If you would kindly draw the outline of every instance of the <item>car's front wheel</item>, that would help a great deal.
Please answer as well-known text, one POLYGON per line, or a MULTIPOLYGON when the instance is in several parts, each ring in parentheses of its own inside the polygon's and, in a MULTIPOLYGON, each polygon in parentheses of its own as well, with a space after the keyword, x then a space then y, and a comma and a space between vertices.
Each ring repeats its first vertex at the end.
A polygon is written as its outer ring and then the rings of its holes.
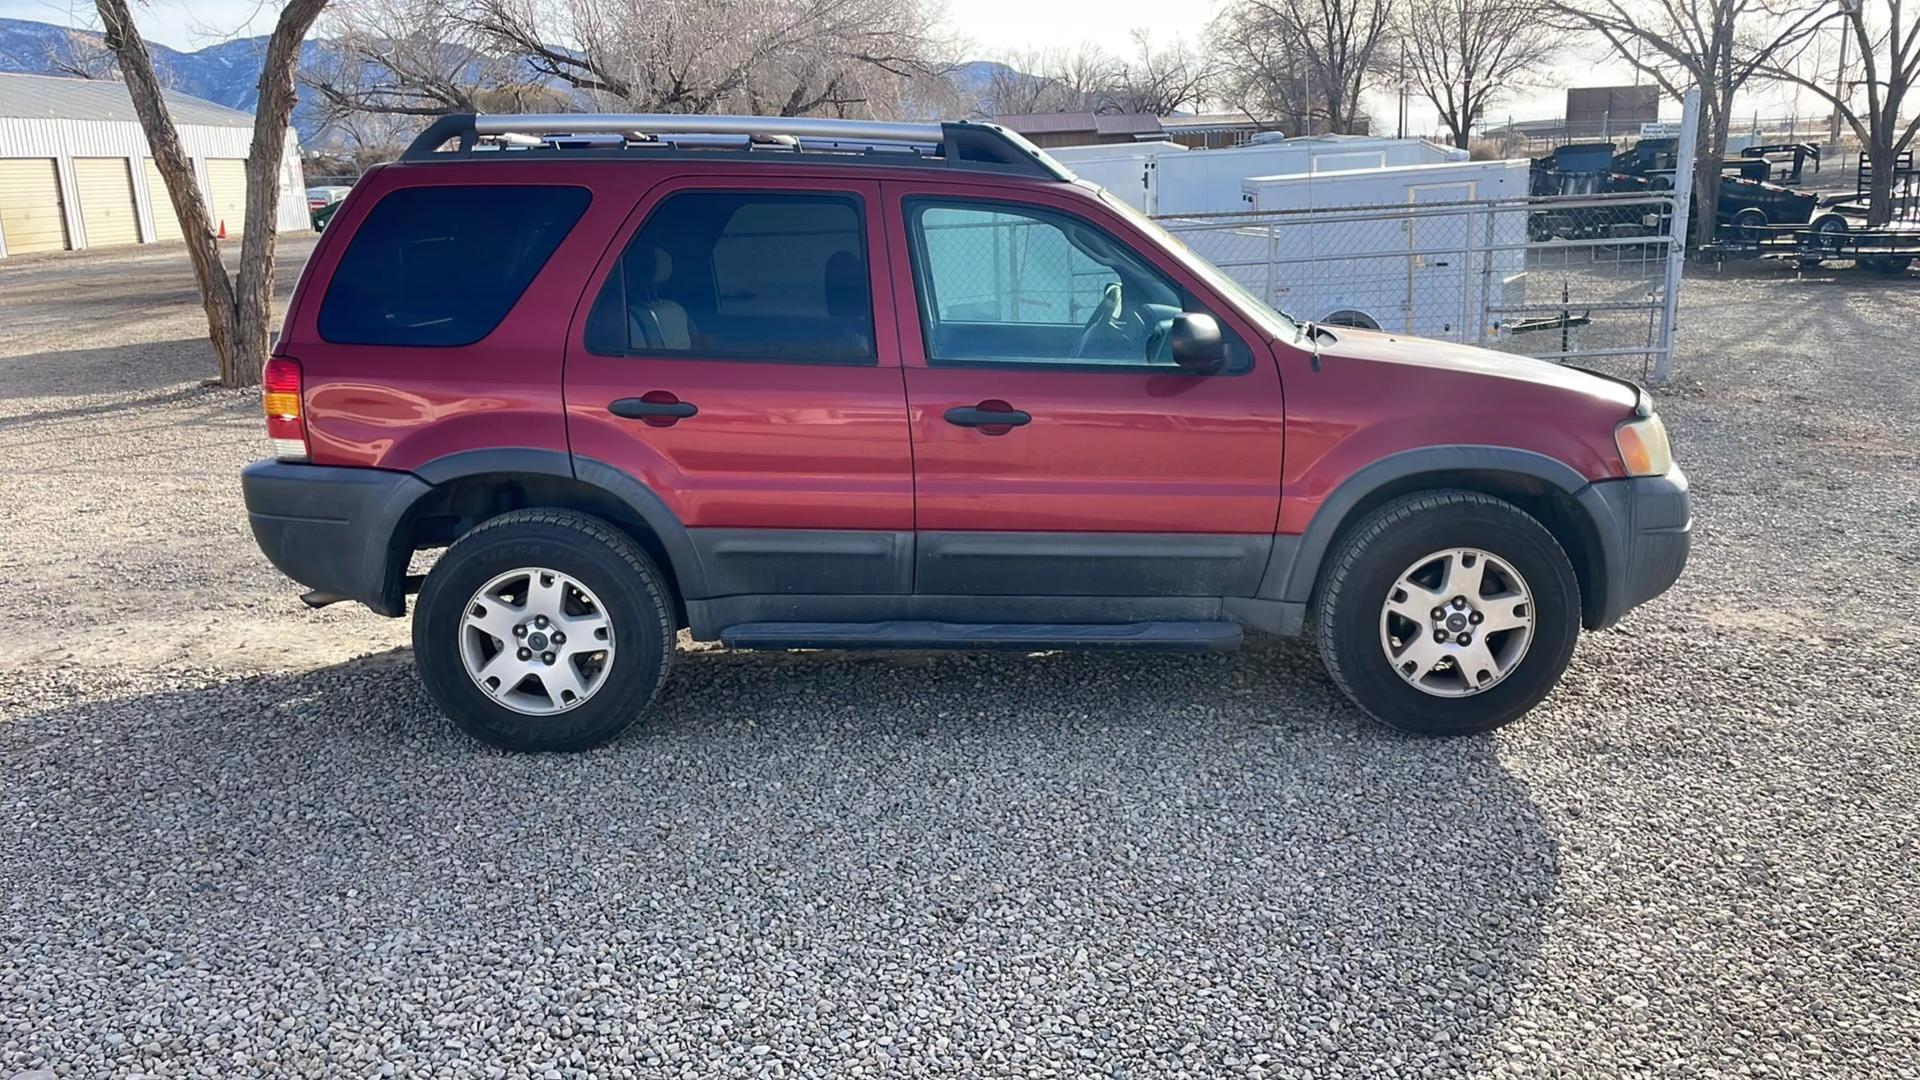
POLYGON ((486 521, 458 539, 435 565, 419 594, 413 625, 416 664, 431 696, 460 728, 480 740, 510 750, 580 750, 602 743, 626 728, 653 699, 664 679, 673 644, 672 604, 661 573, 634 540, 605 521, 571 511, 535 509, 510 512, 486 521))
POLYGON ((1413 494, 1381 507, 1350 531, 1334 553, 1318 597, 1316 623, 1319 648, 1335 683, 1369 714, 1399 729, 1428 734, 1465 734, 1493 729, 1525 714, 1551 691, 1569 663, 1580 628, 1579 584, 1565 551, 1540 522, 1510 503, 1476 492, 1449 490, 1413 494))

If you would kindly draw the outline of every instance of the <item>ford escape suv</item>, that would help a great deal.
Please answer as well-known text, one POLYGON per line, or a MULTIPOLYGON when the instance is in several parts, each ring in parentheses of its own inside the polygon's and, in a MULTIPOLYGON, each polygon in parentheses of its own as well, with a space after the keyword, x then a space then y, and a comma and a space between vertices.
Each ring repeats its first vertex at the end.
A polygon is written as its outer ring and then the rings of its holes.
POLYGON ((464 115, 441 118, 395 163, 370 171, 346 199, 307 264, 263 379, 272 457, 243 471, 244 496, 259 546, 317 605, 348 599, 397 617, 415 592, 413 638, 420 677, 450 718, 477 738, 511 749, 579 749, 609 739, 645 709, 661 688, 678 630, 740 648, 1228 649, 1251 630, 1313 636, 1335 683, 1389 725, 1425 733, 1481 732, 1521 716, 1549 692, 1569 662, 1580 627, 1604 628, 1675 581, 1689 552, 1689 492, 1648 395, 1634 385, 1536 360, 1386 333, 1300 324, 1265 305, 1125 205, 995 126, 713 117, 464 115), (443 548, 424 579, 409 573, 414 553, 443 548))

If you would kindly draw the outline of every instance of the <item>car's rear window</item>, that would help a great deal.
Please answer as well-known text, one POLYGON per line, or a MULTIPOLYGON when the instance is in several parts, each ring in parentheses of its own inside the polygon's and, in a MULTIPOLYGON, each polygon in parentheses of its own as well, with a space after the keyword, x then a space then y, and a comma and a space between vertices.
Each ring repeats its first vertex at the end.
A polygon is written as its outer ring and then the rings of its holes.
POLYGON ((495 329, 583 213, 590 193, 582 187, 488 185, 399 189, 383 197, 362 222, 330 279, 318 318, 320 337, 338 344, 447 347, 475 343, 495 329))

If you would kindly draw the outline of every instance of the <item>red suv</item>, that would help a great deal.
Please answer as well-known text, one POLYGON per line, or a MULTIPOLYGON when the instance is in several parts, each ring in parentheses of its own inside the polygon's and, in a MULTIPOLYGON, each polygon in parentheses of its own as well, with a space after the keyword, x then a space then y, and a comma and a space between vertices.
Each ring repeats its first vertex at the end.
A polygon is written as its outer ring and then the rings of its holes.
POLYGON ((979 123, 908 124, 728 117, 467 115, 442 118, 396 162, 363 176, 308 261, 264 380, 274 455, 242 473, 256 540, 314 605, 349 599, 396 617, 416 590, 415 661, 437 703, 470 734, 506 748, 576 750, 622 731, 658 694, 680 629, 739 648, 1231 649, 1248 629, 1314 636, 1334 681, 1366 711, 1395 727, 1430 733, 1480 732, 1519 717, 1551 691, 1582 627, 1604 628, 1675 581, 1689 551, 1689 493, 1647 394, 1632 384, 1540 361, 1384 333, 1301 324, 1266 306, 1137 213, 1003 129, 979 123), (446 548, 424 580, 408 572, 415 551, 446 548))

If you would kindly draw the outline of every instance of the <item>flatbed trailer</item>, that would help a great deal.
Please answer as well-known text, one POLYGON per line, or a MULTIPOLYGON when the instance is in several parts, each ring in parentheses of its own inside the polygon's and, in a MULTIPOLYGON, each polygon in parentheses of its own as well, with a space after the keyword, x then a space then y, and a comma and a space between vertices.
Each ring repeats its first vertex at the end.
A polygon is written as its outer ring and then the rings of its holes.
POLYGON ((1806 269, 1828 261, 1850 260, 1863 270, 1888 275, 1902 274, 1920 257, 1920 222, 1901 222, 1886 226, 1845 230, 1797 225, 1768 226, 1743 230, 1734 236, 1700 248, 1696 256, 1719 263, 1756 258, 1790 259, 1806 269))
POLYGON ((1889 225, 1837 233, 1806 229, 1796 230, 1793 235, 1798 259, 1804 267, 1831 259, 1850 259, 1861 269, 1888 275, 1903 274, 1920 254, 1920 222, 1902 222, 1889 225))

